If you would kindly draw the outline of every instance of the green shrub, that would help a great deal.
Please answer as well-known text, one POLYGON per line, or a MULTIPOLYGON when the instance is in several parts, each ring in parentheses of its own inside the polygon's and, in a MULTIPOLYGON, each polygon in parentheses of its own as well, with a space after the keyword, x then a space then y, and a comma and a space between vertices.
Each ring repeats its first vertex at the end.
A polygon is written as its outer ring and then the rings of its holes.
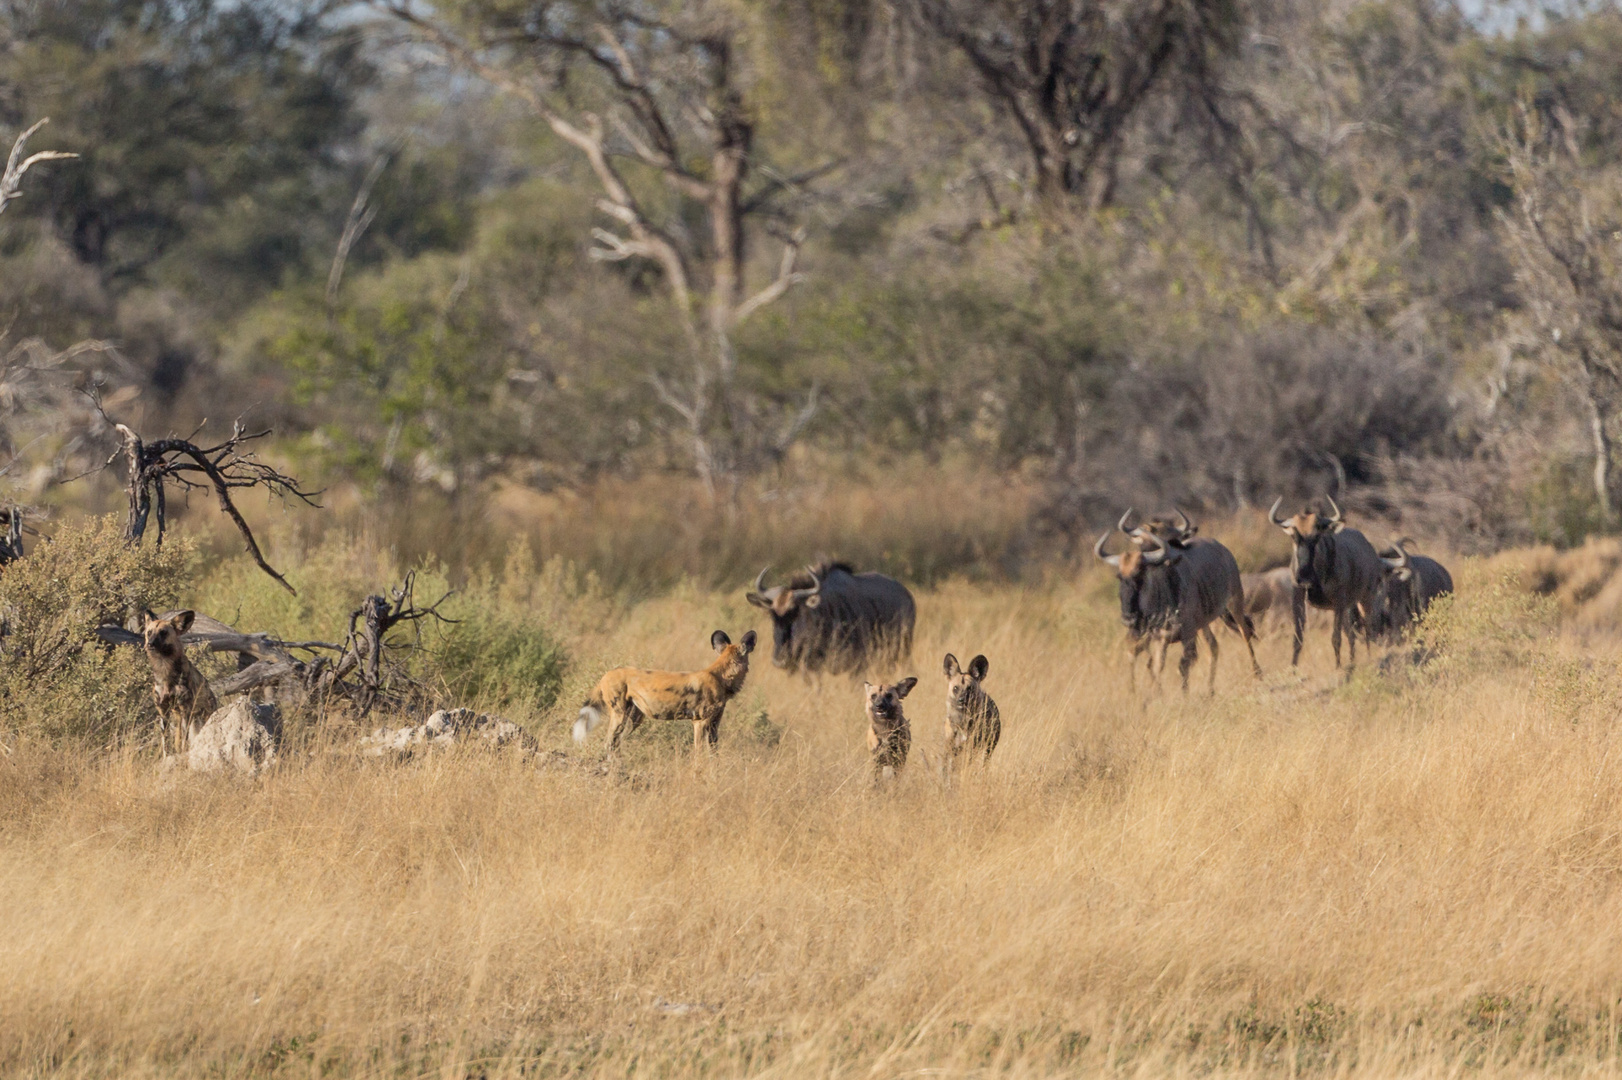
POLYGON ((160 611, 176 607, 196 553, 186 540, 172 539, 160 549, 149 544, 134 549, 123 543, 121 523, 113 516, 64 525, 50 541, 38 545, 25 558, 0 570, 0 617, 8 627, 0 645, 0 727, 60 740, 81 739, 106 744, 150 723, 153 713, 150 670, 140 649, 105 646, 94 635, 96 626, 122 622, 145 607, 160 611))
MULTIPOLYGON (((515 720, 546 709, 557 699, 567 658, 553 628, 569 594, 584 586, 571 582, 560 564, 538 568, 526 545, 518 544, 500 571, 479 573, 440 609, 454 624, 428 620, 397 628, 387 639, 397 644, 420 644, 420 648, 393 650, 388 657, 426 689, 435 703, 510 712, 515 720)), ((344 641, 349 615, 368 594, 387 595, 403 581, 406 571, 389 552, 362 538, 336 535, 301 555, 281 556, 287 573, 300 592, 294 597, 244 560, 231 560, 212 571, 198 589, 198 601, 208 613, 247 632, 263 631, 290 640, 344 641)), ((444 568, 430 563, 416 569, 414 600, 420 607, 432 604, 451 589, 444 568)))
POLYGON ((431 667, 458 702, 521 715, 542 712, 556 702, 566 669, 568 656, 548 625, 544 592, 557 573, 540 573, 526 544, 515 545, 500 573, 479 574, 445 609, 455 623, 444 625, 432 647, 431 667))

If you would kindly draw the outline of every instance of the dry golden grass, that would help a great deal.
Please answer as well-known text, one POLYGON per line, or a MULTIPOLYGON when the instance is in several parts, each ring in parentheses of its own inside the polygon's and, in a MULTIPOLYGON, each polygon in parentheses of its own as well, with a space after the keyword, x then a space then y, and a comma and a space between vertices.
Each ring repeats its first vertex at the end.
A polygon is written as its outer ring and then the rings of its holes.
MULTIPOLYGON (((146 756, 80 758, 24 742, 0 763, 0 1070, 12 1075, 881 1076, 1318 1073, 1387 1076, 1617 1072, 1622 1052, 1622 785, 1615 642, 1561 638, 1545 608, 1471 563, 1457 573, 1464 596, 1429 633, 1444 651, 1424 671, 1362 669, 1347 683, 1330 671, 1326 640, 1311 641, 1300 678, 1287 671, 1287 639, 1264 642, 1265 683, 1254 685, 1229 634, 1216 696, 1129 695, 1109 583, 1098 573, 1028 589, 951 583, 919 595, 913 762, 892 791, 868 785, 859 690, 843 679, 791 680, 760 662, 723 726, 720 757, 693 769, 677 732, 637 731, 623 779, 466 752, 393 765, 349 757, 333 737, 253 782, 164 774, 146 756), (946 652, 988 654, 1005 737, 989 768, 948 789, 924 765, 939 762, 946 652)), ((764 628, 737 592, 680 591, 609 618, 579 617, 566 703, 543 719, 541 738, 559 748, 583 688, 613 662, 701 665, 711 629, 764 628)))

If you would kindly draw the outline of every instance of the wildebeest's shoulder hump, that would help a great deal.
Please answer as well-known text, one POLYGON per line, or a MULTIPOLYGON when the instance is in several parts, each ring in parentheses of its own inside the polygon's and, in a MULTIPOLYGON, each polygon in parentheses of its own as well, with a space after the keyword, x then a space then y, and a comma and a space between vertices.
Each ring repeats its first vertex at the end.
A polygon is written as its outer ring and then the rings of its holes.
MULTIPOLYGON (((838 570, 850 575, 856 574, 853 566, 849 562, 823 559, 809 569, 815 573, 818 580, 825 580, 832 573, 838 570)), ((811 588, 815 583, 807 570, 799 570, 790 577, 788 587, 792 589, 811 588)))

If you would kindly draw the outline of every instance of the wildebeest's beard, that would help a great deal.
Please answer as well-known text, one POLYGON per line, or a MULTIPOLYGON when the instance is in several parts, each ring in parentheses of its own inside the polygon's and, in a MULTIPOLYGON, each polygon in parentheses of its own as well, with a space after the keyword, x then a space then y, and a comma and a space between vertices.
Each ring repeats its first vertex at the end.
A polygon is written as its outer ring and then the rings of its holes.
POLYGON ((1298 533, 1295 537, 1291 568, 1296 585, 1306 588, 1308 601, 1317 606, 1326 606, 1327 602, 1322 583, 1334 577, 1335 545, 1329 533, 1315 533, 1303 536, 1298 533))
POLYGON ((1172 565, 1149 565, 1131 578, 1123 578, 1120 583, 1121 616, 1123 623, 1132 635, 1141 636, 1162 628, 1176 619, 1179 603, 1178 580, 1172 565))
POLYGON ((772 661, 774 666, 781 668, 789 666, 791 661, 791 652, 790 647, 794 625, 799 613, 798 607, 791 607, 787 613, 772 612, 774 645, 772 661))

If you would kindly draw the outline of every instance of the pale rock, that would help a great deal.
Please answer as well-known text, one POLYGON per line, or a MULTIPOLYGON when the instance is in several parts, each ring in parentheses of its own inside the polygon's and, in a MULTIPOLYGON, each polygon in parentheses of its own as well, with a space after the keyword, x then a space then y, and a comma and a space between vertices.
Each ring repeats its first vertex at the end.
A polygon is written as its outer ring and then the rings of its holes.
POLYGON ((251 702, 245 697, 239 697, 216 711, 191 737, 186 762, 189 770, 201 772, 233 771, 254 776, 276 762, 280 717, 276 706, 251 702))

